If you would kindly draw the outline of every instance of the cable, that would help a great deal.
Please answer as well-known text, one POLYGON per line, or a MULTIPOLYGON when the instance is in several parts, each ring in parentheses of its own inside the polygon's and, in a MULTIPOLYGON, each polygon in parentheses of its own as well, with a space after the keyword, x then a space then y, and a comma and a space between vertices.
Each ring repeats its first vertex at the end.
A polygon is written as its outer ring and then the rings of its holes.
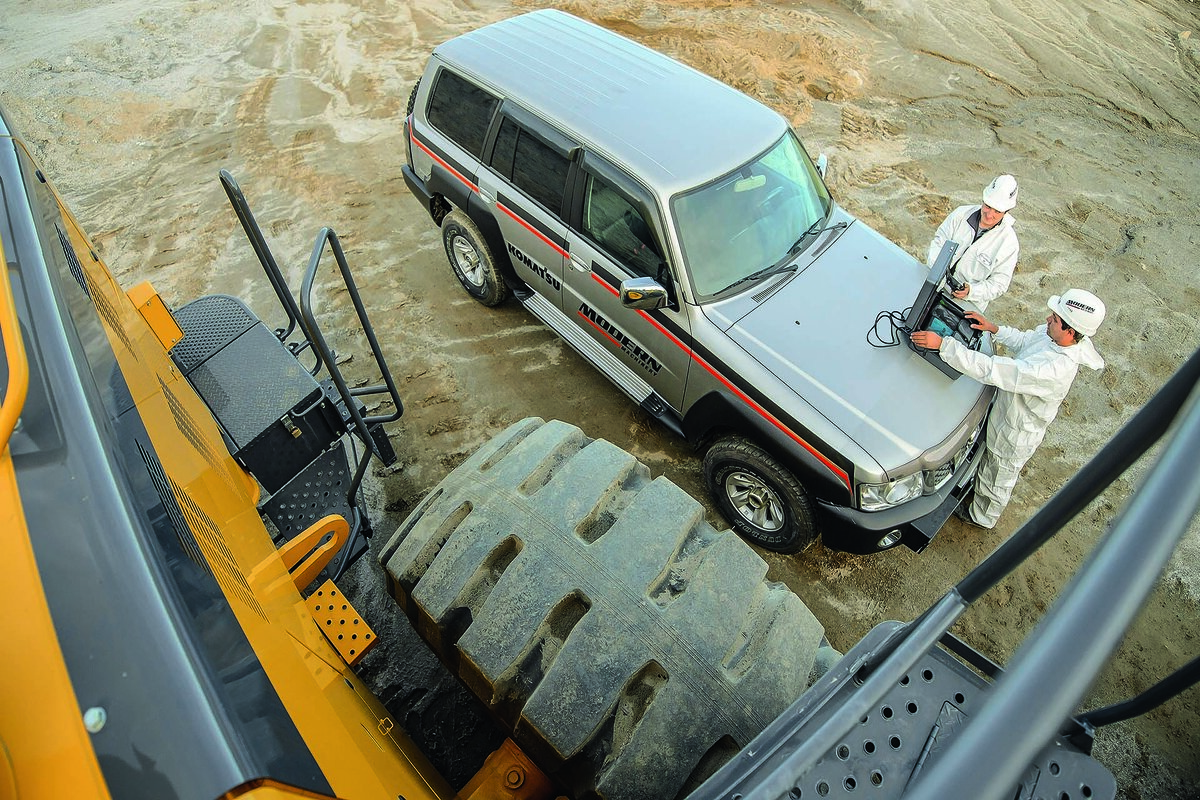
POLYGON ((876 348, 885 348, 897 346, 905 343, 904 337, 910 334, 911 330, 904 324, 911 310, 911 307, 902 312, 892 311, 883 311, 878 314, 871 329, 867 333, 866 339, 869 345, 876 348), (889 326, 885 333, 879 332, 880 324, 886 320, 889 326))

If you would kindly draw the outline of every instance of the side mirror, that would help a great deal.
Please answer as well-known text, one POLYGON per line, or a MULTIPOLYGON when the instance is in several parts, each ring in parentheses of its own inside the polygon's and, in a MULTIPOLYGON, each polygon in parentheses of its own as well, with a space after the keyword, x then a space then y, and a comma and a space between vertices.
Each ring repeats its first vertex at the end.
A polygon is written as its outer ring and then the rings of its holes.
POLYGON ((666 306, 669 300, 667 290, 655 279, 648 277, 631 278, 622 282, 620 288, 620 297, 622 305, 627 308, 642 310, 653 310, 666 306))
POLYGON ((816 168, 823 180, 826 176, 828 165, 828 157, 823 152, 817 156, 816 168))

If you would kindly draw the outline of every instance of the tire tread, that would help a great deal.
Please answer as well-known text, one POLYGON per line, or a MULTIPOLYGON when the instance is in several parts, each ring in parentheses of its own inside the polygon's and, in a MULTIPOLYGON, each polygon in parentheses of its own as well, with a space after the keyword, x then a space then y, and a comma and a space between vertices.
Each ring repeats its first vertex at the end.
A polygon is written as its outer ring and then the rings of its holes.
POLYGON ((627 453, 603 440, 591 440, 566 423, 527 419, 501 433, 442 481, 433 500, 418 507, 384 550, 384 564, 417 627, 436 650, 514 732, 514 738, 571 792, 607 798, 674 797, 706 753, 744 745, 808 687, 815 667, 828 665, 822 627, 798 598, 784 586, 765 580, 767 565, 741 539, 707 525, 701 505, 665 478, 651 479, 648 469, 627 453), (505 547, 513 556, 506 560, 494 554, 505 547))

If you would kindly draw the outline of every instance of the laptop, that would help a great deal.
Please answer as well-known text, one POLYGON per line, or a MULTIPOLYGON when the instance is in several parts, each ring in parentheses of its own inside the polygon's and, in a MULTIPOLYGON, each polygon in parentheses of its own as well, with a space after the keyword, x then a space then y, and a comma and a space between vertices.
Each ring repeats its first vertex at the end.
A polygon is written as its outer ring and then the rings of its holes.
MULTIPOLYGON (((937 333, 943 337, 952 337, 973 350, 979 350, 983 339, 983 332, 972 328, 970 320, 965 317, 966 311, 951 298, 942 294, 939 289, 949 272, 951 262, 958 246, 954 241, 946 241, 942 248, 905 319, 904 326, 908 332, 927 330, 937 333)), ((937 351, 921 348, 914 344, 907 335, 904 339, 912 350, 952 379, 956 379, 960 374, 957 370, 942 360, 937 351)))

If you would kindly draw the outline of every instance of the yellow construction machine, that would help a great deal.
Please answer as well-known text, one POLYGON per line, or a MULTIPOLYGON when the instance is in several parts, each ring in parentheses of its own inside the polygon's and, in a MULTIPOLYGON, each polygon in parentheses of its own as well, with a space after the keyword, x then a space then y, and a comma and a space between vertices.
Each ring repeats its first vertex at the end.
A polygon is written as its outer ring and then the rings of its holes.
MULTIPOLYGON (((766 564, 734 534, 709 527, 699 503, 616 447, 562 422, 524 419, 486 444, 430 493, 395 531, 372 539, 372 511, 361 490, 370 464, 396 460, 386 427, 404 408, 336 232, 319 231, 298 295, 289 289, 236 180, 223 170, 219 178, 287 321, 272 329, 239 298, 210 294, 172 309, 149 284, 122 287, 0 112, 0 242, 6 267, 0 274, 0 480, 3 676, 0 686, 0 798, 230 799, 611 798, 1019 797, 1112 798, 1113 777, 1089 756, 1094 726, 1127 716, 1127 709, 1076 716, 1076 705, 1169 555, 1198 502, 1195 405, 1162 455, 1170 501, 1149 481, 1076 584, 1006 672, 948 633, 952 621, 1164 431, 1197 379, 1194 357, 1137 426, 979 568, 912 624, 883 623, 843 656, 828 646, 819 623, 789 589, 765 580, 766 564), (317 321, 312 286, 337 269, 358 319, 380 383, 350 387, 317 321), (1126 531, 1156 513, 1154 535, 1126 531)), ((1187 687, 1196 663, 1150 697, 1132 701, 1136 712, 1187 687)))

